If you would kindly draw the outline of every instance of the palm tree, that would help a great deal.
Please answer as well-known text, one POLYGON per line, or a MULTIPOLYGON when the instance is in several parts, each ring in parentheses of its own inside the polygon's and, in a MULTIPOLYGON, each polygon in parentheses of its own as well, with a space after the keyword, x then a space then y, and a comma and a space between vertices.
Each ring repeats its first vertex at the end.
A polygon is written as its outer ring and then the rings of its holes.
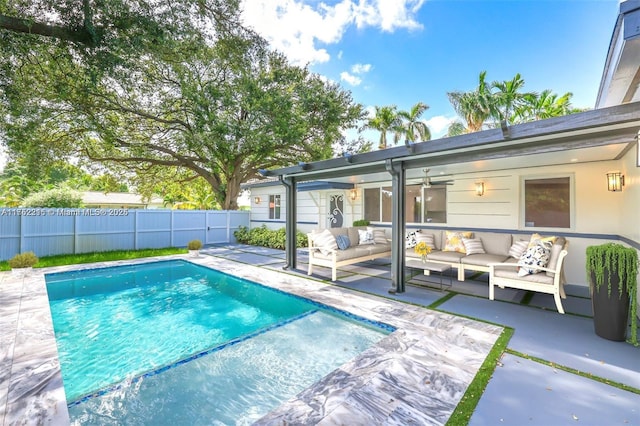
POLYGON ((426 141, 431 139, 431 134, 428 125, 419 119, 425 111, 430 107, 422 102, 418 102, 408 111, 399 111, 397 115, 402 122, 399 129, 395 134, 394 139, 396 145, 403 134, 406 136, 407 141, 412 142, 416 142, 417 140, 426 141))
POLYGON ((467 129, 463 123, 457 120, 452 123, 449 125, 447 133, 447 137, 449 137, 461 135, 467 133, 467 129))
POLYGON ((367 122, 361 127, 360 131, 367 129, 371 129, 380 131, 379 149, 384 149, 388 147, 387 140, 387 132, 391 131, 396 133, 401 124, 401 120, 399 119, 396 105, 391 106, 375 107, 375 115, 367 120, 367 122))
POLYGON ((518 72, 513 79, 500 82, 495 80, 491 85, 493 101, 491 104, 491 115, 498 123, 504 121, 508 123, 515 111, 522 103, 523 99, 526 94, 520 92, 520 89, 524 86, 525 82, 518 72))
POLYGON ((547 89, 538 94, 530 93, 524 95, 522 105, 516 109, 514 116, 519 122, 523 122, 543 119, 570 114, 574 111, 570 101, 572 93, 568 92, 558 98, 558 95, 547 89))
POLYGON ((448 92, 447 95, 454 109, 466 124, 466 133, 481 131, 486 121, 489 117, 492 110, 492 96, 490 89, 485 80, 487 71, 483 71, 479 74, 478 85, 474 91, 468 92, 448 92))

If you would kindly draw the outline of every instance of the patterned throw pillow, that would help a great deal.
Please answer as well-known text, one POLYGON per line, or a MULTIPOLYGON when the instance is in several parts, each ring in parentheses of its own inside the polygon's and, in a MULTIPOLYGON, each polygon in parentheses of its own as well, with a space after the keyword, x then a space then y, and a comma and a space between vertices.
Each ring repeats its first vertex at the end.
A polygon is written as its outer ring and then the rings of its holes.
POLYGON ((370 227, 367 227, 367 231, 368 231, 372 232, 373 236, 374 244, 387 244, 388 242, 386 236, 385 230, 383 229, 378 229, 370 227))
POLYGON ((328 256, 331 252, 331 250, 337 250, 338 248, 335 237, 333 235, 327 228, 325 230, 313 236, 313 241, 315 246, 319 248, 321 253, 328 256))
POLYGON ((434 234, 423 232, 418 232, 416 235, 416 244, 424 241, 431 250, 436 250, 434 234))
POLYGON ((350 240, 348 236, 346 235, 338 235, 335 237, 338 248, 338 249, 343 250, 345 250, 350 247, 350 240))
POLYGON ((414 248, 417 244, 417 235, 421 232, 418 230, 414 230, 416 231, 410 231, 406 232, 405 239, 405 248, 414 248))
POLYGON ((446 252, 447 251, 453 252, 466 253, 466 250, 463 242, 463 238, 473 238, 473 232, 463 232, 445 231, 445 243, 442 251, 446 252))
POLYGON ((540 242, 550 242, 552 246, 553 245, 558 237, 554 236, 544 237, 537 233, 534 233, 531 238, 528 247, 532 247, 536 245, 540 242))
POLYGON ((363 245, 374 244, 374 239, 373 234, 371 231, 367 230, 358 230, 359 238, 359 245, 363 245))
POLYGON ((551 245, 553 244, 549 241, 541 241, 540 243, 527 249, 518 262, 518 266, 520 266, 518 273, 519 276, 524 276, 535 273, 542 272, 538 269, 531 266, 546 267, 549 261, 551 245))
POLYGON ((510 248, 508 254, 512 257, 516 259, 519 259, 524 253, 528 247, 529 245, 529 241, 521 240, 522 241, 517 241, 513 243, 513 244, 510 248))
POLYGON ((482 244, 482 240, 478 239, 462 238, 465 249, 467 255, 478 254, 484 254, 486 253, 482 244))

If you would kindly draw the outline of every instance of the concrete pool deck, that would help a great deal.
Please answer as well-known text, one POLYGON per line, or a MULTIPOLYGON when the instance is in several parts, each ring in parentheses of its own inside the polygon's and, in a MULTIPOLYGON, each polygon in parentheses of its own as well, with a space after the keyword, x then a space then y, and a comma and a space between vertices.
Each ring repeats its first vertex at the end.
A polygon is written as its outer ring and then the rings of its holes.
MULTIPOLYGON (((499 336, 504 331, 502 327, 371 295, 271 269, 235 262, 222 257, 206 256, 191 258, 184 256, 169 256, 160 259, 181 258, 313 300, 327 305, 394 326, 396 330, 377 344, 262 418, 260 424, 445 424, 499 336)), ((4 425, 27 424, 68 425, 69 420, 46 291, 44 275, 48 273, 156 261, 158 257, 138 260, 37 269, 28 276, 19 278, 11 273, 0 273, 0 324, 2 348, 1 352, 0 417, 4 425)))

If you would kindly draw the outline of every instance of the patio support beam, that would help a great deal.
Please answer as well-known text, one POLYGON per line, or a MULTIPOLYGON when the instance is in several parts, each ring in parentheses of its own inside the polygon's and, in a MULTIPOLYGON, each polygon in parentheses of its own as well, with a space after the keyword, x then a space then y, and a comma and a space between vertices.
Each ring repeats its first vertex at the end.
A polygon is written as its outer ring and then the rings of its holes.
POLYGON ((405 171, 402 161, 395 161, 389 159, 385 161, 385 168, 391 174, 392 182, 392 221, 391 225, 392 243, 392 252, 391 275, 392 286, 388 293, 402 293, 405 291, 404 262, 404 247, 405 243, 404 239, 406 195, 405 190, 405 171))
POLYGON ((281 182, 286 188, 286 212, 285 216, 286 224, 285 229, 286 239, 285 243, 286 257, 286 263, 283 269, 296 269, 297 265, 296 227, 297 223, 297 184, 295 178, 290 176, 284 177, 280 177, 281 182))

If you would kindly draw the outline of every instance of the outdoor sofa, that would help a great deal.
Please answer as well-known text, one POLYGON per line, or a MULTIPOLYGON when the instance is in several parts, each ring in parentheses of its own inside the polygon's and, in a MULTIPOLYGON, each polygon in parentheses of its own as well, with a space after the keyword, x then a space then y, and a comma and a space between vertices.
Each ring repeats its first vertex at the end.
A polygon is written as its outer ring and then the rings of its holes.
POLYGON ((511 234, 492 232, 474 232, 459 230, 435 230, 424 229, 409 232, 405 237, 407 243, 406 258, 420 258, 413 247, 420 241, 425 241, 432 250, 426 257, 429 262, 442 263, 458 269, 458 281, 465 281, 465 271, 489 272, 489 298, 493 301, 495 285, 501 288, 507 287, 552 294, 559 312, 564 313, 560 299, 566 297, 563 287, 565 280, 563 269, 564 259, 568 253, 568 242, 564 237, 544 236, 535 233, 531 235, 511 234), (539 249, 541 244, 545 250, 539 249))
POLYGON ((391 244, 384 229, 378 229, 370 227, 344 227, 342 228, 330 228, 323 230, 313 231, 307 234, 309 254, 308 275, 312 275, 313 266, 322 266, 332 268, 332 282, 337 280, 337 268, 342 266, 380 258, 386 258, 391 256, 391 244))

